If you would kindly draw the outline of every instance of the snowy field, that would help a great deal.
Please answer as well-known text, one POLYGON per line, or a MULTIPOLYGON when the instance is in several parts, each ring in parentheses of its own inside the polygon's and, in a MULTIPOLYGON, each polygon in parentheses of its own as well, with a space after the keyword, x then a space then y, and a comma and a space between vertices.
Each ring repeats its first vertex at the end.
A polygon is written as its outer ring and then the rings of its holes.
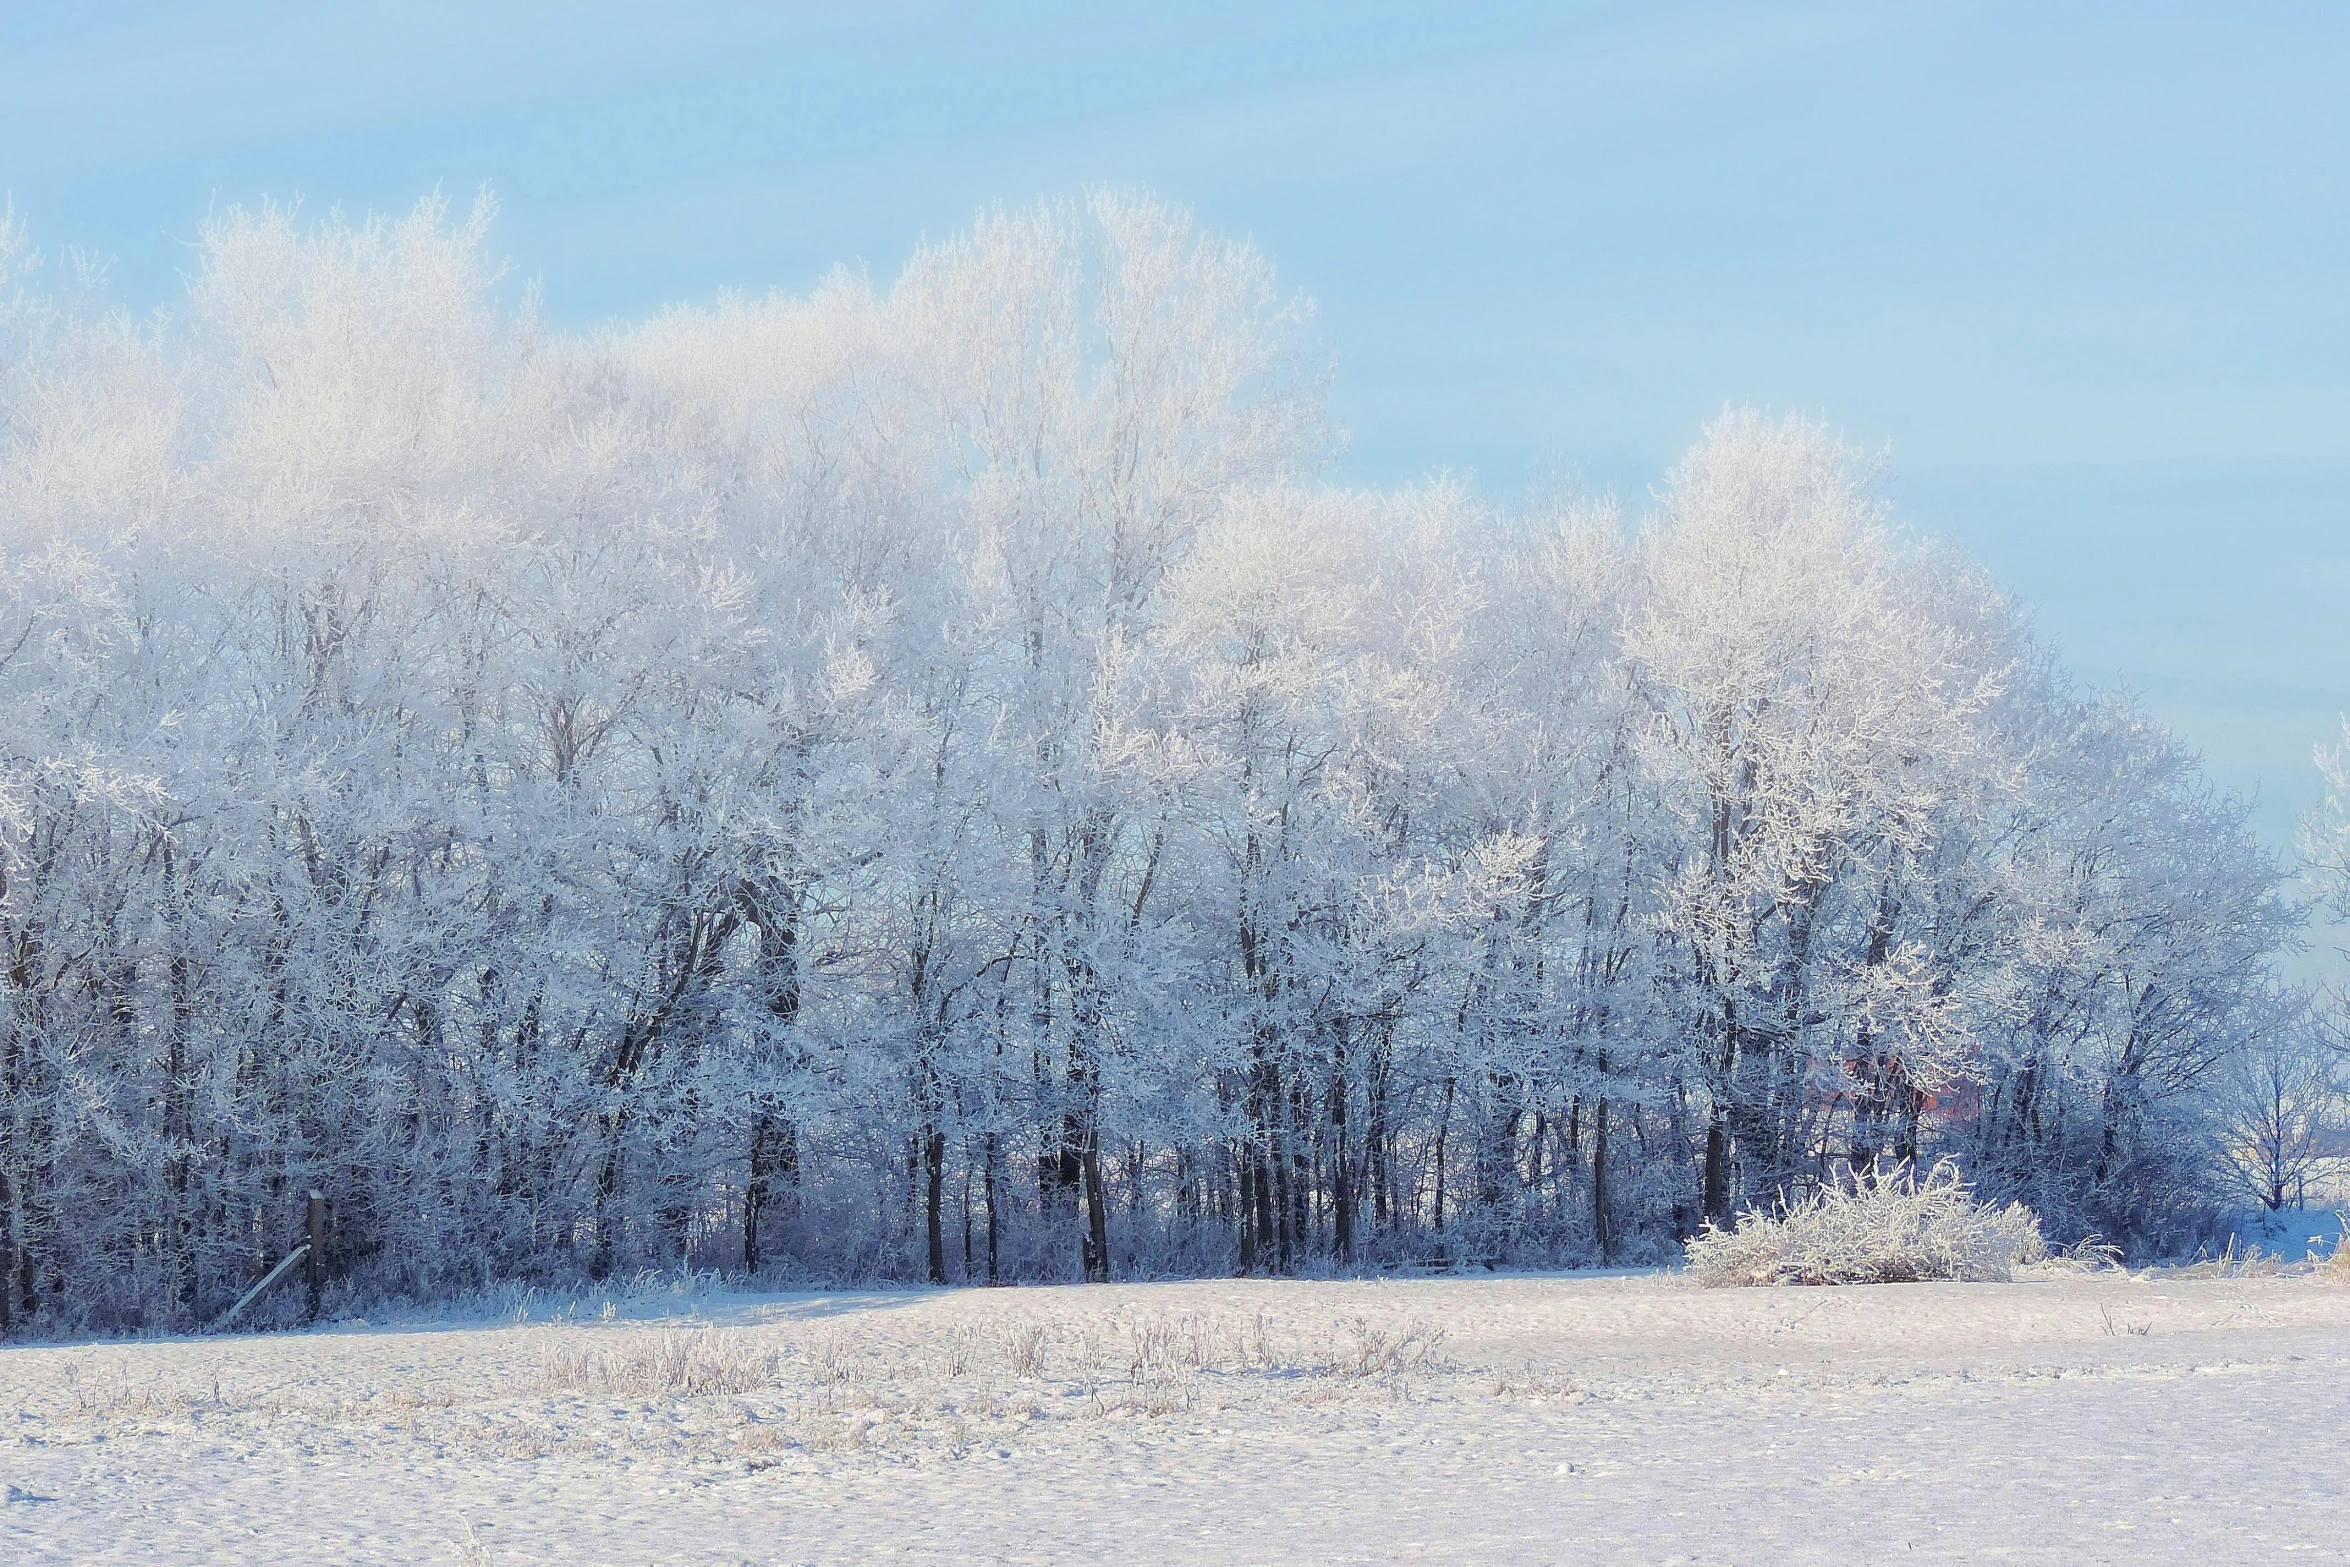
POLYGON ((1210 1282, 1085 1288, 770 1296, 645 1294, 613 1303, 522 1301, 495 1323, 341 1326, 312 1333, 0 1351, 0 1560, 9 1563, 1003 1563, 1744 1562, 1903 1559, 2225 1563, 2350 1553, 2350 1286, 2321 1279, 2104 1275, 2000 1284, 1710 1292, 1665 1275, 1347 1283, 1210 1282))

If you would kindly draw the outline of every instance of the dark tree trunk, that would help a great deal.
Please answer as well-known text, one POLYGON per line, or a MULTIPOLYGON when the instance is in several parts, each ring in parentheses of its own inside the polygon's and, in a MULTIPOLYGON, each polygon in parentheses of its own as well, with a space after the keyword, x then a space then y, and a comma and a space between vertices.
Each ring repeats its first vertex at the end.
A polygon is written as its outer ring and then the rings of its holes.
POLYGON ((1257 1238, 1257 1259, 1260 1266, 1267 1264, 1266 1253, 1269 1245, 1275 1248, 1270 1264, 1274 1271, 1279 1271, 1281 1265, 1276 1242, 1275 1198, 1270 1177, 1269 1161, 1263 1149, 1252 1144, 1247 1155, 1253 1178, 1251 1185, 1253 1196, 1252 1212, 1257 1238))
POLYGON ((1730 1205, 1729 1146, 1721 1110, 1717 1107, 1712 1113, 1707 1127, 1704 1156, 1701 1203, 1703 1216, 1707 1221, 1718 1225, 1726 1222, 1730 1205))
POLYGON ((769 1198, 770 1171, 768 1145, 773 1129, 774 1117, 763 1111, 754 1116, 750 1133, 748 1151, 748 1174, 744 1190, 742 1244, 743 1267, 746 1275, 757 1275, 762 1263, 760 1231, 769 1198))
POLYGON ((328 1206, 323 1192, 312 1188, 306 1195, 306 1241, 309 1249, 305 1258, 306 1294, 305 1320, 314 1324, 322 1314, 323 1294, 327 1276, 328 1206))
POLYGON ((1610 1106, 1607 1098, 1602 1097, 1595 1103, 1593 1115, 1592 1170, 1592 1211, 1595 1242, 1603 1264, 1612 1259, 1612 1236, 1610 1224, 1607 1172, 1610 1106))
POLYGON ((1239 1273, 1244 1276, 1253 1276, 1257 1270, 1258 1236, 1254 1195, 1252 1161, 1245 1147, 1237 1157, 1239 1273))
POLYGON ((1333 1250, 1340 1263, 1352 1263, 1355 1257, 1354 1222, 1355 1187, 1348 1133, 1343 1034, 1342 1030, 1329 1097, 1330 1173, 1333 1250))
POLYGON ((991 1131, 985 1135, 983 1147, 983 1172, 984 1198, 987 1212, 986 1229, 987 1282, 992 1286, 1000 1282, 999 1263, 999 1212, 997 1170, 998 1151, 996 1134, 991 1131))
POLYGON ((1443 1233, 1445 1188, 1448 1176, 1447 1165, 1450 1120, 1455 1090, 1455 1080, 1448 1078, 1444 1086, 1443 1106, 1436 1140, 1433 1200, 1433 1232, 1440 1237, 1443 1233))
POLYGON ((1091 1134, 1081 1154, 1081 1172, 1086 1215, 1086 1226, 1082 1255, 1085 1276, 1088 1282, 1106 1283, 1110 1276, 1110 1260, 1107 1233, 1107 1206, 1097 1134, 1091 1134))
POLYGON ((924 1175, 924 1214, 929 1282, 935 1285, 945 1285, 947 1278, 942 1222, 943 1187, 946 1138, 942 1130, 933 1126, 926 1129, 922 1142, 922 1159, 924 1175))

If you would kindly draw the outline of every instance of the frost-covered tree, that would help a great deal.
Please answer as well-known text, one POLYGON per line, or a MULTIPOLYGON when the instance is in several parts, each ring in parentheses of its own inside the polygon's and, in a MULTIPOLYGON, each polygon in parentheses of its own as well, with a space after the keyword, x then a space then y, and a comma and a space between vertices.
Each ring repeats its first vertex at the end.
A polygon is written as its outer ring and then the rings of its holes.
POLYGON ((2325 1021, 2306 997, 2287 998, 2274 1019, 2226 1062, 2214 1088, 2226 1168, 2242 1197, 2270 1211, 2303 1204, 2310 1177, 2322 1171, 2342 1125, 2343 1061, 2340 1045, 2329 1036, 2325 1021))

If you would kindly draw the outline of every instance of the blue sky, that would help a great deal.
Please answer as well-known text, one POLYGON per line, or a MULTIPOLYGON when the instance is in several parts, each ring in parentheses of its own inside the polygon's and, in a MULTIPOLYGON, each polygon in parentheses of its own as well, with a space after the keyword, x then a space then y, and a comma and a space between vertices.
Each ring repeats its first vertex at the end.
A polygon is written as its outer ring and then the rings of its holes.
POLYGON ((1561 465, 1636 502, 1710 414, 1734 400, 1820 415, 1887 457, 1898 511, 1970 551, 2030 602, 2084 676, 2136 687, 2230 786, 2262 791, 2261 825, 2281 845, 2317 788, 2307 751, 2350 705, 2350 83, 2350 8, 2337 3, 1518 5, 1352 3, 962 6, 925 4, 265 3, 16 2, 0 8, 0 180, 41 245, 82 244, 116 257, 120 293, 140 306, 168 300, 207 205, 298 194, 314 207, 405 207, 436 184, 461 197, 486 180, 505 204, 493 244, 539 281, 555 321, 581 325, 730 286, 799 288, 844 259, 888 276, 919 237, 958 229, 976 208, 1107 182, 1149 186, 1257 243, 1319 303, 1350 443, 1339 476, 1384 481, 1451 467, 1506 495, 1561 465))

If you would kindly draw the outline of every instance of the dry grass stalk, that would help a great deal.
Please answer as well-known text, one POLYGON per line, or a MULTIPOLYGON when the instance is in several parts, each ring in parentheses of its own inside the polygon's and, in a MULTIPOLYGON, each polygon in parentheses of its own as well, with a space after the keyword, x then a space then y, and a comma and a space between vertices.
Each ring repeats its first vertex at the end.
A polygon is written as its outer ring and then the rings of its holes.
POLYGON ((2219 1256, 2203 1258, 2177 1270, 2179 1277, 2232 1279, 2280 1276, 2287 1268, 2282 1258, 2256 1245, 2242 1245, 2236 1237, 2231 1236, 2219 1256))
POLYGON ((1380 1325, 1359 1317, 1343 1319, 1339 1325, 1340 1342, 1336 1354, 1326 1360, 1321 1368, 1326 1374, 1360 1379, 1382 1376, 1404 1376, 1432 1368, 1446 1335, 1445 1330, 1416 1317, 1398 1325, 1380 1325))
POLYGON ((601 1342, 583 1337, 567 1337, 547 1346, 541 1357, 542 1382, 549 1390, 606 1394, 695 1397, 755 1392, 772 1385, 776 1378, 776 1356, 755 1346, 745 1335, 724 1329, 612 1335, 616 1342, 601 1342))

